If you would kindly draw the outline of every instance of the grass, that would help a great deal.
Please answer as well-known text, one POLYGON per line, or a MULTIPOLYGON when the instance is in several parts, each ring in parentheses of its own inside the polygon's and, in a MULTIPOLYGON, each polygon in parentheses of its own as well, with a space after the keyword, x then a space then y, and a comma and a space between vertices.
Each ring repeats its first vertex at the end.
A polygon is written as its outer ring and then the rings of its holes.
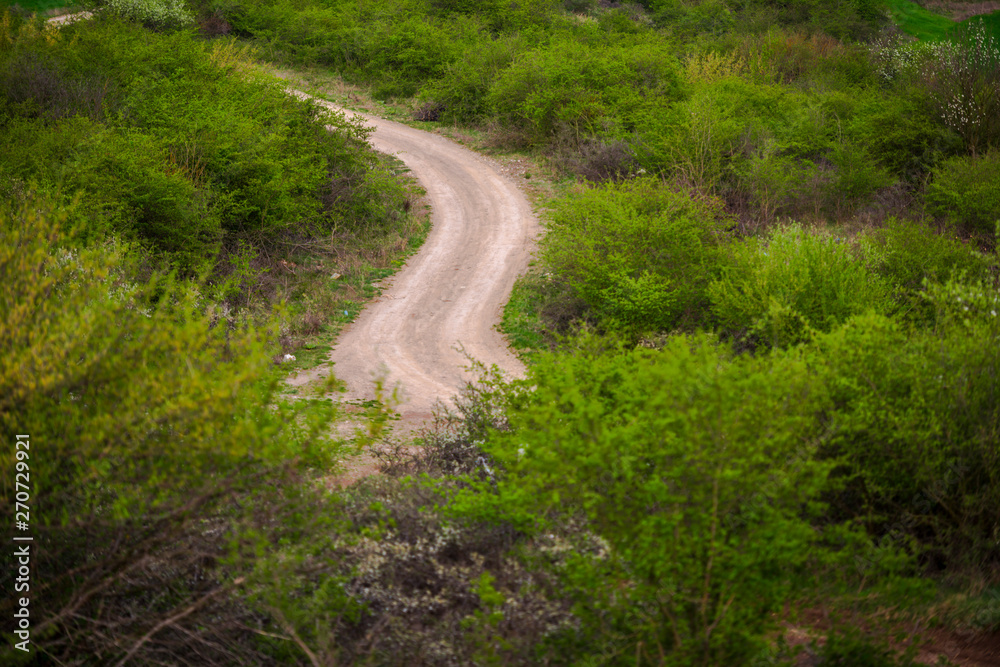
POLYGON ((538 295, 539 295, 538 283, 544 282, 545 276, 539 275, 535 269, 517 280, 507 303, 504 308, 500 329, 508 338, 512 346, 522 360, 530 362, 532 351, 547 348, 544 332, 545 328, 539 313, 538 295))
POLYGON ((947 38, 949 32, 959 25, 964 25, 974 21, 983 21, 988 31, 1000 40, 1000 12, 971 17, 960 24, 943 15, 935 13, 909 0, 886 0, 892 20, 898 25, 903 32, 922 40, 939 40, 947 38))
POLYGON ((965 25, 973 21, 983 21, 988 32, 998 39, 1000 39, 1000 11, 993 13, 975 17, 968 19, 961 24, 965 25))
POLYGON ((906 33, 922 40, 939 40, 945 38, 948 31, 956 25, 954 21, 944 16, 932 12, 909 0, 886 0, 892 20, 906 33))
POLYGON ((46 13, 59 9, 74 10, 76 3, 72 0, 0 0, 0 7, 18 7, 31 13, 46 13))

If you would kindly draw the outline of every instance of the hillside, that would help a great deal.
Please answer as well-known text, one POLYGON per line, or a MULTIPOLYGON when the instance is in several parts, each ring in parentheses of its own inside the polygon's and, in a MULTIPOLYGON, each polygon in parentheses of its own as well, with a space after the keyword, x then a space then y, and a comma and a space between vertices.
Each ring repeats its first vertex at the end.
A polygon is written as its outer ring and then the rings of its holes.
POLYGON ((4 210, 5 306, 2 422, 9 441, 29 423, 39 458, 39 580, 48 597, 35 611, 38 653, 23 660, 189 664, 516 664, 823 665, 1000 664, 1000 49, 990 21, 871 0, 650 0, 636 4, 558 0, 200 0, 151 10, 112 4, 94 21, 53 34, 9 14, 3 24, 0 177, 10 202, 4 210), (288 248, 308 247, 310 263, 387 244, 401 250, 418 230, 398 164, 369 152, 361 125, 289 96, 253 63, 249 48, 273 66, 295 69, 343 103, 375 108, 513 163, 546 228, 533 266, 514 288, 503 325, 528 366, 521 380, 485 368, 415 444, 386 434, 394 416, 377 400, 364 403, 384 474, 331 493, 323 481, 343 452, 327 436, 334 412, 329 393, 283 397, 270 361, 291 331, 313 346, 303 322, 340 320, 341 304, 297 283, 263 290, 288 248), (292 315, 267 313, 286 294, 292 315), (70 462, 57 471, 42 455, 70 462))

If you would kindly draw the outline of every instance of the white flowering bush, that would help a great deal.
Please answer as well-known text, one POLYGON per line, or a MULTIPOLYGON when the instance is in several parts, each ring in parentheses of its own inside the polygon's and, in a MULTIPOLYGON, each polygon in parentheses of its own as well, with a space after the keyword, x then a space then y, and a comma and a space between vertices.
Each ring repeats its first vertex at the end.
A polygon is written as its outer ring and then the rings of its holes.
POLYGON ((880 42, 873 45, 871 52, 880 77, 888 83, 919 81, 930 91, 940 120, 964 140, 969 151, 975 154, 989 147, 1000 145, 1000 44, 980 20, 962 27, 955 32, 951 41, 898 43, 880 42))
POLYGON ((141 23, 150 28, 160 30, 168 30, 182 28, 194 22, 194 16, 185 6, 183 0, 108 0, 104 6, 106 10, 123 18, 141 23))

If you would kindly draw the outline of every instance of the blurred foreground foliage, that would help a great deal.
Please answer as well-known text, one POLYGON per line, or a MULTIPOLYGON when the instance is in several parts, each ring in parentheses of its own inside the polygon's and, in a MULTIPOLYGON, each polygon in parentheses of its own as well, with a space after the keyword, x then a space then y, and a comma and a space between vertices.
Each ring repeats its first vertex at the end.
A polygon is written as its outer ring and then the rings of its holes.
MULTIPOLYGON (((277 319, 262 327, 221 319, 195 285, 162 273, 142 281, 124 243, 113 241, 82 247, 65 226, 73 216, 59 201, 29 193, 24 203, 0 209, 0 269, 4 286, 1 308, 0 342, 5 350, 0 368, 0 430, 8 443, 19 433, 31 435, 28 456, 32 545, 31 605, 32 637, 40 664, 76 659, 106 663, 141 650, 148 661, 160 651, 176 654, 179 637, 208 622, 194 611, 226 617, 198 647, 214 660, 241 645, 241 631, 227 624, 255 616, 228 597, 235 581, 246 574, 217 567, 264 509, 250 495, 259 487, 301 482, 313 470, 329 469, 340 449, 327 435, 334 408, 326 401, 280 399, 276 380, 267 374, 277 319), (165 629, 148 647, 144 634, 165 629), (186 610, 176 625, 167 620, 186 610)), ((0 455, 3 465, 13 472, 15 453, 11 446, 0 455)), ((3 481, 4 497, 14 498, 13 474, 3 481)), ((4 570, 3 582, 13 590, 13 570, 4 570)), ((7 659, 26 657, 6 643, 7 659)))

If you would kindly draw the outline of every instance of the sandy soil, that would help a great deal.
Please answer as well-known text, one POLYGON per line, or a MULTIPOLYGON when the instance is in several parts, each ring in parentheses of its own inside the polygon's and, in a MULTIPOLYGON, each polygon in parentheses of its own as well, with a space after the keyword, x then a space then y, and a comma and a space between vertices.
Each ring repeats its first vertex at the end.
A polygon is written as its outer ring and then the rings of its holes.
POLYGON ((47 23, 54 25, 61 25, 70 23, 79 20, 90 18, 93 15, 89 12, 80 12, 76 13, 71 13, 62 15, 47 19, 47 23))
MULTIPOLYGON (((341 334, 330 357, 333 373, 347 385, 344 401, 375 399, 375 378, 384 378, 386 388, 396 388, 401 403, 396 407, 403 421, 395 430, 413 430, 431 418, 433 405, 439 400, 448 403, 471 376, 466 370, 469 362, 460 350, 488 365, 495 365, 511 376, 522 376, 525 370, 496 328, 516 277, 527 267, 540 228, 526 197, 497 164, 438 135, 367 115, 349 112, 376 129, 370 141, 376 150, 396 156, 410 169, 427 193, 433 228, 421 249, 391 278, 383 282, 381 294, 341 334)), ((305 385, 331 372, 322 366, 289 379, 289 385, 305 385)), ((338 111, 338 107, 318 99, 320 103, 338 111)))

